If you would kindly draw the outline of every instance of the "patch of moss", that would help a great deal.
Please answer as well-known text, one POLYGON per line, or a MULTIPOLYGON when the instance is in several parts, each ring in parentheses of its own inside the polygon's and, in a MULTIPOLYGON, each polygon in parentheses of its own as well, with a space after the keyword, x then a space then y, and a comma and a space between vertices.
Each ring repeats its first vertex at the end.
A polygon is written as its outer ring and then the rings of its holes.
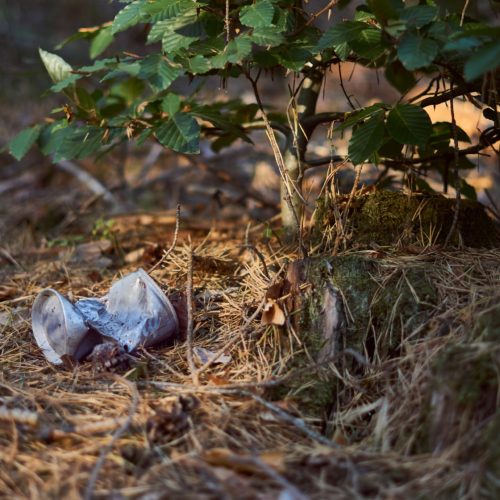
MULTIPOLYGON (((382 190, 354 198, 348 216, 349 227, 352 231, 351 242, 363 245, 375 243, 379 245, 410 244, 443 244, 453 224, 456 201, 440 195, 418 194, 407 194, 382 190)), ((488 216, 480 203, 469 200, 461 200, 457 229, 451 240, 451 244, 458 244, 460 240, 468 247, 494 247, 500 243, 500 232, 493 222, 488 216)), ((333 208, 328 206, 324 199, 318 202, 317 231, 321 232, 326 227, 334 226, 333 208)))
POLYGON ((436 300, 436 294, 423 268, 406 268, 396 269, 389 280, 380 285, 381 275, 388 273, 383 268, 384 262, 369 258, 359 253, 337 257, 309 259, 306 280, 312 284, 312 292, 307 298, 302 312, 300 330, 304 351, 295 355, 289 367, 298 373, 273 393, 273 397, 292 396, 300 402, 301 409, 305 414, 321 417, 336 397, 337 381, 325 365, 319 367, 314 376, 300 369, 319 357, 325 343, 323 332, 325 286, 329 284, 340 291, 345 300, 349 311, 345 337, 341 339, 341 349, 349 348, 363 355, 373 356, 376 350, 378 357, 397 353, 403 337, 428 319, 432 308, 429 304, 436 300))

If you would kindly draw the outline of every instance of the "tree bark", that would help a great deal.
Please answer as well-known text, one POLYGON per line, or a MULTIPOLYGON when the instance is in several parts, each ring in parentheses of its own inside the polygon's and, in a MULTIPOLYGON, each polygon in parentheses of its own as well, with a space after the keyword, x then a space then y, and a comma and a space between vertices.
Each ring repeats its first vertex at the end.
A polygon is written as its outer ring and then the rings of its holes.
POLYGON ((282 225, 286 242, 290 242, 300 240, 300 222, 302 218, 304 208, 302 198, 302 183, 304 171, 303 161, 311 133, 314 131, 314 125, 307 124, 307 119, 315 114, 317 102, 324 74, 322 69, 315 68, 311 66, 299 91, 296 104, 297 116, 297 122, 296 132, 292 131, 287 138, 283 159, 286 171, 287 179, 282 179, 281 186, 281 207, 282 225))

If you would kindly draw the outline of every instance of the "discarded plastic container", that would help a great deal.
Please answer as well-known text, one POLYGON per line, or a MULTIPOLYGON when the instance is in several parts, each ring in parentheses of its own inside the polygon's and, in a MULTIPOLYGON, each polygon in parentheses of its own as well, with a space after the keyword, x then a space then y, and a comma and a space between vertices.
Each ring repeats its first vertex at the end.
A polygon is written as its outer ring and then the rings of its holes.
POLYGON ((32 327, 36 342, 49 362, 58 365, 63 363, 63 356, 67 355, 78 360, 90 353, 96 343, 94 336, 88 336, 89 329, 82 314, 63 296, 53 289, 48 288, 40 292, 36 298, 32 308, 32 327))
POLYGON ((97 344, 108 341, 114 341, 130 353, 140 346, 148 347, 173 338, 178 333, 179 327, 177 315, 171 303, 153 279, 144 270, 141 269, 124 277, 113 284, 107 296, 97 299, 81 299, 74 305, 63 296, 53 289, 45 289, 36 297, 32 310, 32 324, 35 340, 49 362, 58 365, 64 362, 62 358, 66 355, 79 360, 88 355, 97 344))
POLYGON ((177 315, 171 303, 156 283, 143 269, 139 270, 124 277, 112 285, 108 295, 99 300, 93 299, 82 299, 75 304, 77 308, 85 318, 88 324, 102 335, 115 340, 130 353, 140 345, 148 347, 170 339, 178 333, 179 326, 177 315))

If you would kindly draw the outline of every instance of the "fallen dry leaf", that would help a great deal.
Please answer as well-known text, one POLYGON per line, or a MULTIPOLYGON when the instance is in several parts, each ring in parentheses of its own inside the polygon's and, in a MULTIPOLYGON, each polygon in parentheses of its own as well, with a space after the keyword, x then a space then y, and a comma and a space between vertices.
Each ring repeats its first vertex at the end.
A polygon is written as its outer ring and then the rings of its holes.
POLYGON ((224 467, 238 472, 262 475, 267 475, 264 470, 264 466, 268 466, 282 473, 285 469, 285 458, 282 452, 276 451, 269 451, 257 456, 236 454, 225 448, 213 448, 207 450, 202 453, 202 458, 211 465, 219 467, 224 467))
POLYGON ((267 325, 272 324, 281 326, 284 325, 286 320, 284 312, 278 304, 274 299, 268 298, 263 310, 261 321, 261 325, 267 325))
POLYGON ((15 298, 17 294, 18 296, 19 290, 20 289, 16 286, 8 285, 0 285, 0 301, 15 298))

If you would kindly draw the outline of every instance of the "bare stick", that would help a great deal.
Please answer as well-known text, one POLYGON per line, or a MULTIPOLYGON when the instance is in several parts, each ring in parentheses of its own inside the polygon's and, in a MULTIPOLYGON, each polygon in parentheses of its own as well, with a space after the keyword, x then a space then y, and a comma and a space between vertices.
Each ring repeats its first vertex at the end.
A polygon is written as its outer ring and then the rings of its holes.
POLYGON ((345 88, 341 69, 341 64, 339 64, 338 67, 339 77, 340 81, 340 85, 344 95, 351 109, 355 110, 356 108, 352 102, 345 88))
POLYGON ((199 382, 198 372, 195 367, 193 356, 193 252, 190 244, 189 252, 187 286, 187 328, 187 351, 186 355, 190 372, 192 377, 193 384, 197 386, 199 382))
POLYGON ((93 469, 86 487, 84 495, 84 500, 91 500, 97 479, 100 471, 105 461, 107 455, 121 436, 126 432, 132 422, 133 417, 136 412, 139 401, 139 394, 134 383, 120 376, 114 375, 115 380, 124 383, 130 389, 132 396, 132 400, 127 418, 121 427, 116 430, 109 444, 102 449, 99 457, 93 469))
POLYGON ((265 260, 264 256, 263 255, 254 245, 247 243, 243 245, 242 244, 242 248, 245 248, 250 250, 257 256, 263 267, 263 271, 266 277, 269 281, 271 280, 265 260))
POLYGON ((110 191, 98 180, 86 171, 74 163, 68 160, 61 160, 54 163, 60 168, 60 169, 74 176, 91 191, 95 194, 103 198, 103 200, 113 205, 117 205, 118 201, 110 191))
MULTIPOLYGON (((454 155, 454 168, 455 180, 456 198, 455 209, 452 224, 444 243, 444 247, 447 247, 451 239, 457 228, 459 216, 461 197, 461 190, 459 174, 459 158, 458 139, 457 128, 454 109, 454 100, 450 99, 450 110, 451 116, 454 147, 453 151, 454 155)), ((451 82, 451 92, 453 92, 453 79, 451 82)), ((464 9, 465 12, 466 5, 464 9)))
POLYGON ((175 388, 188 390, 192 392, 201 392, 217 394, 223 394, 247 397, 254 400, 272 412, 283 422, 291 425, 301 431, 305 435, 311 439, 319 443, 332 448, 340 448, 339 444, 327 438, 309 427, 302 419, 291 415, 276 405, 266 400, 260 396, 248 390, 237 388, 209 387, 189 387, 184 384, 165 383, 159 382, 149 382, 155 387, 162 389, 175 388))
POLYGON ((177 243, 179 227, 180 225, 180 205, 178 203, 176 213, 176 223, 175 227, 174 236, 172 243, 168 250, 164 252, 160 260, 148 270, 150 274, 153 271, 164 262, 165 262, 171 253, 175 248, 177 243))
POLYGON ((461 15, 460 26, 462 26, 464 22, 464 20, 469 3, 469 0, 465 0, 464 6, 461 15))
POLYGON ((297 188, 294 182, 290 179, 286 167, 281 151, 275 137, 262 101, 260 95, 257 84, 257 79, 253 79, 248 72, 247 77, 251 84, 266 128, 266 134, 270 143, 285 189, 285 200, 293 216, 296 226, 298 236, 300 239, 301 229, 301 224, 296 210, 292 201, 292 191, 297 188))

